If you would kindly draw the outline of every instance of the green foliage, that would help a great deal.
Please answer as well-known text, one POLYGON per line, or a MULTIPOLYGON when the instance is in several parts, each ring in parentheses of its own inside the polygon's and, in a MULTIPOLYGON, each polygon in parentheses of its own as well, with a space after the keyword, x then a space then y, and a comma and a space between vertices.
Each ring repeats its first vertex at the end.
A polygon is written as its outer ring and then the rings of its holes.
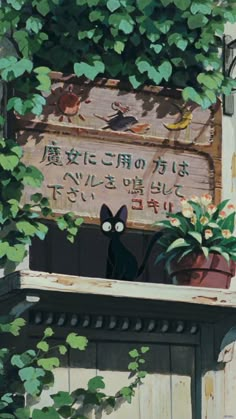
POLYGON ((229 203, 229 200, 225 200, 217 205, 213 205, 211 195, 206 194, 199 198, 195 196, 190 200, 182 199, 182 211, 175 214, 169 213, 169 220, 160 221, 155 224, 164 228, 162 237, 159 241, 163 251, 158 256, 157 261, 164 259, 168 268, 168 262, 174 259, 179 261, 185 256, 191 253, 197 255, 203 253, 207 259, 210 253, 220 253, 228 262, 231 260, 236 261, 236 239, 233 235, 235 224, 236 211, 234 205, 229 203))
POLYGON ((0 333, 10 333, 15 336, 18 336, 22 327, 25 325, 25 320, 22 318, 18 318, 16 319, 12 317, 12 318, 9 316, 0 316, 0 333))
MULTIPOLYGON (((25 186, 30 186, 36 188, 40 188, 43 180, 43 175, 36 167, 24 165, 21 160, 22 154, 22 149, 15 141, 0 139, 0 225, 1 232, 0 239, 0 266, 5 268, 6 272, 20 263, 26 255, 26 246, 31 244, 32 238, 36 236, 43 241, 48 231, 47 226, 40 221, 40 217, 45 216, 49 216, 53 217, 53 212, 50 207, 48 199, 44 197, 40 193, 36 193, 31 196, 31 202, 24 205, 20 204, 23 192, 25 186)), ((75 217, 71 212, 57 219, 58 223, 58 227, 67 231, 68 240, 73 241, 83 220, 75 217)))
POLYGON ((219 51, 225 22, 236 22, 236 10, 232 0, 221 1, 216 4, 215 0, 163 0, 156 2, 149 0, 110 0, 103 2, 96 0, 49 0, 9 0, 1 6, 0 17, 1 25, 0 36, 8 36, 16 49, 17 57, 9 56, 0 59, 0 76, 7 82, 22 79, 21 86, 17 83, 23 94, 20 98, 13 98, 9 107, 21 114, 32 112, 39 116, 42 109, 44 98, 39 94, 35 94, 35 90, 50 91, 50 69, 87 77, 93 80, 96 76, 116 77, 125 81, 129 80, 135 89, 144 84, 159 84, 183 88, 184 100, 192 100, 205 108, 216 102, 216 98, 220 93, 228 94, 235 85, 234 81, 222 75, 222 58, 219 51), (31 80, 29 85, 29 75, 31 80))
MULTIPOLYGON (((124 387, 114 396, 108 395, 104 393, 105 387, 104 377, 100 376, 95 376, 88 381, 86 388, 78 388, 72 392, 59 390, 57 393, 50 395, 53 403, 51 406, 45 406, 40 410, 33 407, 44 390, 53 385, 54 381, 54 369, 60 366, 60 360, 62 355, 72 348, 79 351, 84 350, 88 343, 87 339, 72 332, 68 335, 64 344, 52 345, 51 338, 54 333, 51 328, 47 328, 44 332, 42 339, 36 344, 36 348, 30 349, 18 354, 12 354, 15 352, 5 348, 0 349, 0 418, 3 419, 58 419, 62 418, 81 419, 88 419, 88 409, 91 411, 98 409, 101 411, 109 406, 110 410, 116 409, 121 398, 131 403, 132 399, 135 394, 135 389, 142 383, 142 379, 146 376, 146 372, 139 369, 139 365, 146 362, 141 356, 148 351, 149 347, 141 347, 140 351, 135 349, 131 351, 129 355, 134 361, 135 367, 129 364, 128 369, 132 374, 132 382, 128 385, 124 387), (28 397, 25 396, 30 396, 30 409, 27 405, 28 397)), ((11 318, 7 317, 5 318, 0 318, 0 323, 1 331, 8 332, 15 334, 14 323, 21 329, 25 323, 20 319, 16 319, 12 322, 11 318)))

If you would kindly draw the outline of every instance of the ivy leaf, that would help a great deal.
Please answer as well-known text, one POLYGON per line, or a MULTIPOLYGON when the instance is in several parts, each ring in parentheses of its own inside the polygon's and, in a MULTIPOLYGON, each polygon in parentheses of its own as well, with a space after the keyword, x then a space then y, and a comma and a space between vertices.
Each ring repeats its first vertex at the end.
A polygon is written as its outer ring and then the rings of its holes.
POLYGON ((84 220, 83 218, 79 217, 80 218, 76 218, 74 222, 77 227, 81 226, 83 224, 84 220))
POLYGON ((13 366, 17 366, 18 368, 22 368, 27 366, 30 364, 31 364, 33 358, 35 358, 36 354, 37 353, 33 350, 29 350, 19 355, 14 355, 11 359, 11 363, 13 366))
POLYGON ((55 368, 56 368, 60 366, 60 362, 58 358, 54 357, 49 357, 51 358, 42 358, 37 360, 37 364, 38 366, 43 368, 46 371, 51 371, 55 368))
POLYGON ((9 246, 6 253, 8 259, 13 262, 21 262, 24 258, 26 254, 25 246, 22 244, 17 244, 14 246, 9 246))
MULTIPOLYGON (((35 232, 35 234, 40 240, 44 240, 45 237, 48 231, 48 227, 45 225, 41 223, 37 222, 36 224, 36 228, 37 228, 35 232)), ((38 215, 37 213, 36 215, 38 215)))
POLYGON ((23 326, 24 327, 26 323, 26 321, 22 318, 16 318, 18 319, 14 319, 10 324, 10 328, 9 329, 10 333, 14 335, 14 336, 18 336, 23 326))
POLYGON ((137 67, 140 73, 142 74, 150 69, 150 64, 147 60, 140 58, 142 59, 138 59, 136 62, 137 67))
POLYGON ((43 107, 46 103, 46 99, 40 95, 38 94, 33 94, 32 97, 33 106, 31 110, 31 112, 35 114, 36 115, 40 115, 42 113, 43 107))
POLYGON ((133 391, 130 387, 123 387, 119 392, 122 397, 129 403, 131 403, 132 399, 133 391))
POLYGON ((37 343, 37 348, 44 352, 48 352, 49 351, 49 347, 48 343, 44 341, 41 341, 37 343))
POLYGON ((36 7, 37 11, 43 16, 45 16, 50 12, 50 8, 49 1, 47 0, 35 0, 32 2, 32 6, 35 7, 36 7))
POLYGON ((6 255, 7 251, 8 247, 9 249, 9 244, 6 240, 5 242, 0 242, 0 258, 1 258, 6 255))
POLYGON ((136 362, 132 362, 128 364, 128 368, 130 371, 134 371, 138 370, 139 366, 140 365, 136 362))
POLYGON ((99 389, 104 389, 105 387, 104 378, 101 376, 96 376, 88 381, 88 390, 92 392, 95 392, 99 389))
POLYGON ((199 13, 204 14, 210 14, 211 12, 211 5, 208 3, 199 2, 195 2, 193 1, 190 9, 192 14, 195 14, 199 12, 199 13))
POLYGON ((133 76, 129 76, 129 80, 134 89, 138 88, 142 83, 137 79, 135 75, 131 75, 133 76))
POLYGON ((25 391, 31 395, 35 395, 39 393, 39 388, 40 390, 41 383, 39 379, 45 375, 45 371, 43 369, 39 368, 35 368, 31 366, 21 369, 18 373, 21 379, 24 383, 25 391))
POLYGON ((9 57, 1 58, 0 61, 0 70, 6 69, 7 67, 11 67, 15 64, 17 63, 17 58, 13 56, 7 56, 9 57))
POLYGON ((138 373, 138 377, 141 378, 145 378, 147 376, 147 372, 145 371, 139 371, 138 373))
POLYGON ((71 333, 67 336, 66 341, 70 347, 74 349, 78 349, 82 351, 86 349, 88 343, 88 339, 86 337, 77 335, 78 334, 74 333, 75 332, 71 333))
POLYGON ((119 29, 121 30, 126 34, 130 34, 133 30, 133 25, 130 21, 126 19, 122 19, 119 25, 119 29))
POLYGON ((172 73, 172 66, 170 62, 168 61, 164 61, 158 68, 160 75, 161 73, 162 78, 163 78, 167 81, 168 81, 172 73))
POLYGON ((218 85, 217 81, 214 78, 207 74, 201 73, 197 76, 197 79, 199 83, 204 85, 205 86, 209 89, 217 89, 218 85))
POLYGON ((59 345, 59 349, 58 347, 60 354, 64 355, 67 351, 67 350, 66 346, 62 345, 59 345))
POLYGON ((31 194, 30 198, 33 202, 38 203, 42 198, 42 194, 40 193, 36 193, 32 195, 31 194))
POLYGON ((132 358, 136 358, 139 357, 139 351, 138 353, 137 349, 134 349, 129 352, 129 356, 132 358))
POLYGON ((42 66, 43 67, 38 67, 34 69, 35 74, 36 72, 36 77, 40 84, 35 89, 46 92, 50 91, 51 86, 51 82, 50 73, 51 72, 50 68, 42 66))
POLYGON ((176 45, 180 50, 185 51, 185 49, 186 49, 188 45, 188 41, 182 38, 183 39, 179 39, 176 43, 176 45))
POLYGON ((32 16, 28 18, 26 22, 26 29, 29 31, 31 31, 37 34, 42 28, 42 22, 39 18, 32 16))
POLYGON ((192 100, 194 102, 199 104, 200 105, 202 104, 202 100, 201 97, 194 88, 190 87, 186 87, 183 91, 182 94, 184 101, 187 102, 188 100, 192 100))
POLYGON ((16 223, 16 226, 19 231, 23 233, 27 236, 34 236, 35 233, 37 229, 36 228, 36 227, 29 222, 27 221, 20 221, 16 223))
POLYGON ((125 43, 121 41, 116 41, 114 45, 114 50, 119 54, 121 54, 123 51, 125 47, 125 43))
POLYGON ((32 415, 32 419, 60 419, 60 417, 56 410, 52 407, 43 407, 45 408, 38 410, 40 409, 34 409, 32 415))
POLYGON ((17 410, 14 413, 17 419, 30 419, 31 417, 31 415, 30 408, 26 407, 22 408, 15 409, 17 410))
POLYGON ((149 352, 150 348, 145 346, 142 346, 141 349, 141 353, 144 354, 148 352, 149 352))
POLYGON ((79 77, 83 75, 89 79, 94 80, 96 76, 100 73, 103 73, 105 69, 104 63, 100 60, 100 57, 96 56, 97 57, 93 57, 92 64, 89 64, 85 62, 75 63, 74 66, 74 70, 77 76, 79 77))
POLYGON ((166 7, 174 1, 172 0, 160 0, 163 6, 166 7))
POLYGON ((4 155, 5 154, 0 154, 0 166, 5 170, 12 170, 18 165, 19 159, 16 155, 12 154, 4 155))
POLYGON ((159 53, 162 49, 164 47, 160 44, 152 44, 151 43, 150 48, 154 50, 156 54, 160 54, 159 53))
POLYGON ((23 184, 26 185, 36 187, 40 187, 44 178, 43 174, 35 167, 33 166, 27 166, 24 175, 23 180, 23 184))
POLYGON ((106 4, 107 8, 112 12, 114 12, 116 10, 120 7, 120 1, 118 0, 108 0, 106 4))
POLYGON ((44 331, 44 337, 50 337, 54 335, 54 330, 53 332, 52 328, 48 327, 50 328, 46 328, 44 331))
POLYGON ((183 11, 187 9, 190 5, 191 4, 191 0, 174 0, 174 4, 175 4, 177 8, 183 11))
POLYGON ((28 58, 30 54, 29 35, 27 31, 22 29, 15 32, 14 31, 13 37, 16 42, 17 42, 19 49, 23 56, 28 58))
POLYGON ((25 2, 25 0, 7 0, 7 3, 11 5, 12 5, 13 8, 18 11, 22 8, 22 6, 25 2))
POLYGON ((203 15, 198 13, 198 14, 190 16, 188 19, 188 26, 191 30, 204 27, 208 22, 208 18, 207 17, 203 15))
POLYGON ((71 405, 74 401, 74 399, 70 394, 69 392, 61 391, 58 392, 58 393, 50 395, 54 402, 54 406, 57 408, 67 405, 71 405))

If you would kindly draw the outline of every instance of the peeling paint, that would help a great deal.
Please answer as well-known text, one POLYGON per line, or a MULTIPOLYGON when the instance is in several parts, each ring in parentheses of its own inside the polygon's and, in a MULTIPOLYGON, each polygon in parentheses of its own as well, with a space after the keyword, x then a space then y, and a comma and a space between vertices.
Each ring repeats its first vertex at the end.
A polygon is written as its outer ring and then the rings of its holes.
POLYGON ((68 286, 73 286, 74 284, 74 282, 68 279, 64 278, 58 278, 56 281, 57 283, 68 286))
POLYGON ((192 297, 193 302, 194 301, 197 301, 199 303, 210 304, 214 303, 218 301, 218 297, 211 297, 199 296, 195 296, 197 297, 192 297))
POLYGON ((213 378, 210 376, 206 376, 205 379, 205 395, 207 400, 209 400, 211 397, 213 400, 214 396, 214 387, 213 378))

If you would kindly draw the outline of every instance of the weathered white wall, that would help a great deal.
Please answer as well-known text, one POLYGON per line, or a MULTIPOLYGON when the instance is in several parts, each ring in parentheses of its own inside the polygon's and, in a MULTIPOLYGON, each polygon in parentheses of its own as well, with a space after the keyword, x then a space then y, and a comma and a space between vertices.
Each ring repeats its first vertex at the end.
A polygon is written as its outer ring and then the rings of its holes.
MULTIPOLYGON (((226 199, 231 198, 232 203, 236 204, 236 177, 232 178, 232 159, 235 152, 236 155, 236 92, 234 95, 234 102, 235 112, 233 116, 227 116, 223 115, 222 130, 222 187, 223 185, 222 194, 222 199, 226 199)), ((231 24, 227 24, 225 30, 225 35, 231 35, 233 39, 236 39, 236 25, 231 24)), ((234 277, 231 282, 231 289, 236 291, 236 277, 234 277)))
MULTIPOLYGON (((223 189, 222 198, 225 199, 231 198, 232 202, 236 205, 236 178, 232 179, 232 158, 234 153, 236 153, 236 95, 235 93, 234 98, 235 113, 232 117, 228 116, 223 116, 223 130, 222 153, 222 179, 223 189)), ((236 39, 236 25, 230 24, 226 24, 225 35, 231 35, 233 39, 236 39)))

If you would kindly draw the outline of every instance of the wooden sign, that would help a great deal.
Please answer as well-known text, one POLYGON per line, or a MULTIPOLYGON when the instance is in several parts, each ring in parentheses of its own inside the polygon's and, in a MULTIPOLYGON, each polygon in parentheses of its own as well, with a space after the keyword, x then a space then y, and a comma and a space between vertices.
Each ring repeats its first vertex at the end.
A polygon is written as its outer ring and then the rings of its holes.
MULTIPOLYGON (((49 197, 53 210, 58 214, 72 211, 91 223, 98 223, 101 204, 106 203, 115 213, 123 203, 128 206, 128 219, 130 227, 151 229, 155 221, 165 218, 167 212, 176 212, 180 207, 180 198, 207 193, 219 196, 220 176, 215 183, 215 172, 219 169, 220 157, 218 132, 219 126, 219 111, 211 110, 203 111, 193 103, 184 107, 177 91, 175 99, 172 92, 167 92, 157 88, 147 88, 140 92, 128 92, 119 89, 116 81, 108 81, 95 84, 88 83, 82 85, 69 81, 56 80, 48 97, 45 112, 41 117, 28 119, 24 118, 18 119, 18 130, 17 137, 24 150, 24 161, 39 168, 44 175, 44 182, 40 192, 49 197)), ((24 202, 28 201, 34 190, 27 188, 24 195, 24 202)))

